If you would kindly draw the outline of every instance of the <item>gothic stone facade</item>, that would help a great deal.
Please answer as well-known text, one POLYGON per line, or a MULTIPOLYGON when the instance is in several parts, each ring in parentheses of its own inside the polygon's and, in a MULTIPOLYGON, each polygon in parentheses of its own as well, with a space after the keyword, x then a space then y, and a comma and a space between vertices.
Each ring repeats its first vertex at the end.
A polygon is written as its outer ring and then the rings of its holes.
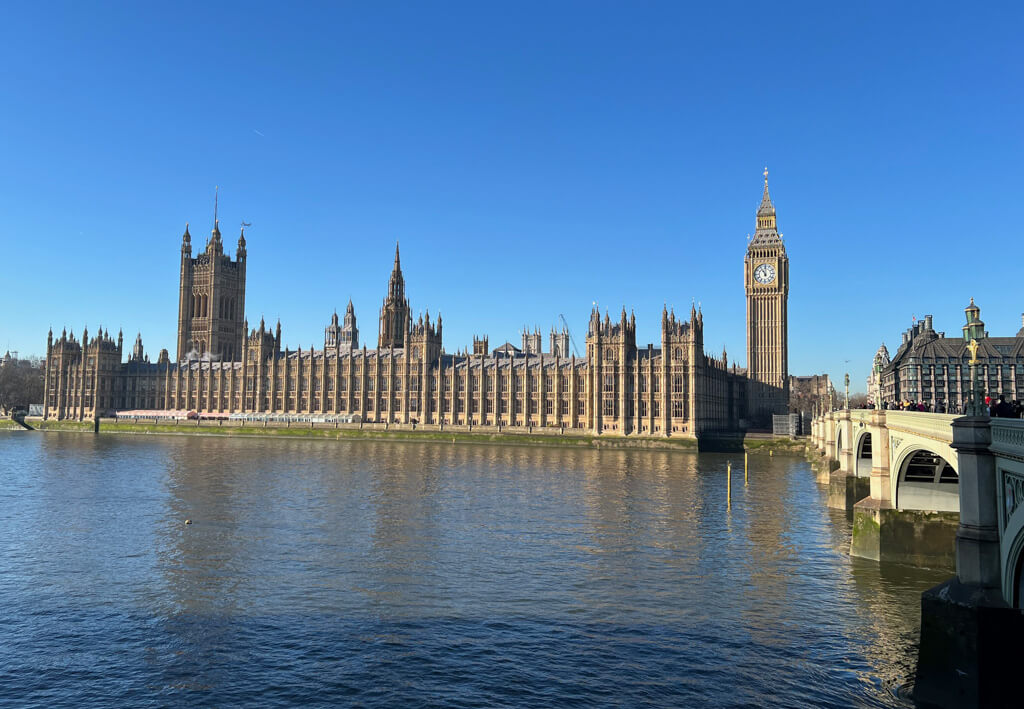
POLYGON ((335 313, 326 329, 322 348, 282 348, 280 321, 272 333, 263 321, 253 330, 243 318, 246 250, 243 233, 234 262, 224 254, 217 225, 200 258, 191 258, 191 238, 186 228, 182 248, 177 361, 172 361, 164 349, 154 363, 145 355, 140 335, 127 362, 122 359, 122 334, 115 343, 105 331, 78 341, 73 334, 48 335, 45 416, 83 420, 130 409, 217 414, 354 414, 364 422, 466 425, 505 425, 580 429, 596 434, 696 437, 705 432, 738 429, 753 404, 758 414, 771 410, 778 392, 786 388, 785 300, 788 289, 788 262, 777 232, 766 186, 758 220, 758 238, 751 242, 746 259, 748 307, 748 351, 758 356, 751 375, 704 351, 704 322, 700 308, 692 307, 688 318, 677 318, 673 310, 662 309, 660 343, 637 347, 635 316, 623 309, 617 322, 592 310, 582 358, 570 353, 568 329, 551 333, 549 352, 543 352, 540 331, 523 331, 522 350, 508 343, 489 351, 487 337, 475 337, 472 352, 446 353, 442 347, 443 318, 424 315, 412 318, 397 246, 387 294, 380 310, 377 349, 360 348, 354 310, 350 301, 342 327, 335 313), (757 269, 767 262, 776 270, 770 279, 757 269), (771 210, 771 222, 761 226, 764 210, 771 210))
POLYGON ((177 347, 177 357, 179 361, 194 355, 203 356, 209 354, 219 360, 233 360, 240 355, 245 334, 244 313, 245 298, 246 248, 244 230, 239 236, 235 261, 224 253, 218 221, 215 221, 211 236, 203 252, 192 259, 191 238, 187 224, 182 240, 179 297, 179 313, 177 347))

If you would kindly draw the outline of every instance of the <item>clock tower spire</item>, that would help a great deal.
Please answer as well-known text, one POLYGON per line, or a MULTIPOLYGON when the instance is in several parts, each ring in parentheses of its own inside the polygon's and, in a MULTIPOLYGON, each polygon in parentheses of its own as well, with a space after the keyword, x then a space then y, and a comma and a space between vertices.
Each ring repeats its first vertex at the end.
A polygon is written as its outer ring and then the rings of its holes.
POLYGON ((757 211, 755 235, 750 239, 744 261, 744 280, 746 296, 748 399, 748 417, 758 425, 771 425, 770 415, 788 413, 789 386, 788 381, 788 317, 789 263, 782 237, 776 228, 776 212, 768 190, 768 167, 764 171, 764 185, 762 199, 757 211))

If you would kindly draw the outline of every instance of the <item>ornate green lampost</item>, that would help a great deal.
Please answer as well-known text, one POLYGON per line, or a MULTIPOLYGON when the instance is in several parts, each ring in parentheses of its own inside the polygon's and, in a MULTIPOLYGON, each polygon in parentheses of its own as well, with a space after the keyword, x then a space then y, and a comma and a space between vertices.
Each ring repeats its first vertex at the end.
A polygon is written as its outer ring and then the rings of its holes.
POLYGON ((976 339, 972 339, 966 347, 971 354, 971 358, 969 361, 971 377, 971 387, 967 415, 970 416, 984 416, 988 413, 985 409, 983 402, 983 393, 979 385, 977 375, 977 371, 980 361, 977 357, 977 351, 979 347, 976 339))
POLYGON ((849 392, 850 378, 848 373, 846 373, 844 378, 845 390, 845 409, 849 411, 849 392))

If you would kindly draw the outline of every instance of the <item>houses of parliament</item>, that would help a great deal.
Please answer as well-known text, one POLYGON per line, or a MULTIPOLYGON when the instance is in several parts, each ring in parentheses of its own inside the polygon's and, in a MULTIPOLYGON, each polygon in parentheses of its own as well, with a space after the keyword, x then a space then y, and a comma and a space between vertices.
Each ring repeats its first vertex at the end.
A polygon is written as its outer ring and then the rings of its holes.
POLYGON ((491 350, 487 335, 477 337, 459 354, 444 351, 442 315, 413 315, 396 245, 393 265, 380 310, 375 348, 361 341, 352 301, 341 319, 335 312, 325 330, 322 348, 284 347, 280 321, 272 329, 262 320, 252 329, 245 316, 247 248, 243 227, 233 260, 226 251, 216 217, 209 240, 195 256, 187 225, 181 241, 177 349, 173 359, 165 349, 151 362, 138 335, 126 359, 122 333, 114 339, 107 331, 48 334, 44 417, 81 420, 127 412, 212 415, 253 414, 338 414, 364 423, 466 426, 527 426, 542 429, 579 429, 592 434, 698 437, 705 433, 768 425, 772 413, 786 413, 788 401, 787 326, 789 263, 769 193, 766 169, 763 194, 745 256, 747 369, 729 365, 725 351, 719 357, 705 352, 703 312, 693 305, 685 316, 663 307, 659 343, 637 346, 635 316, 623 308, 615 319, 591 310, 582 356, 571 350, 569 329, 551 330, 546 352, 540 330, 522 331, 521 348, 507 342, 491 350))

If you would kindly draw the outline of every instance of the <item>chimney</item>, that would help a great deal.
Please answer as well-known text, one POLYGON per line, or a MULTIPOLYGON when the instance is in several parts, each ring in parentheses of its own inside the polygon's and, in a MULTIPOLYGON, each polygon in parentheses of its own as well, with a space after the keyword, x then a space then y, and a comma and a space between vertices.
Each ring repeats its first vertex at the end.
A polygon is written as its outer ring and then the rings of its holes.
POLYGON ((925 330, 933 330, 933 315, 925 315, 925 330))

